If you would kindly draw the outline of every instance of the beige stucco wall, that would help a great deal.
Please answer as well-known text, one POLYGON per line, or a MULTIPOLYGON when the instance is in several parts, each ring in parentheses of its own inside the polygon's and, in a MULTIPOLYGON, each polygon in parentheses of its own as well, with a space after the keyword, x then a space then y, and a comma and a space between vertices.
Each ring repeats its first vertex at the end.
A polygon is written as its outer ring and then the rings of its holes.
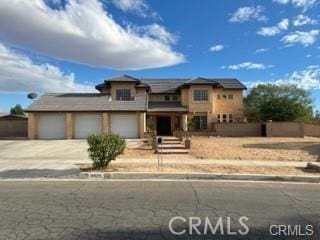
POLYGON ((73 139, 74 137, 74 115, 71 113, 66 113, 66 125, 65 123, 66 131, 65 129, 66 133, 66 139, 73 139))
POLYGON ((304 124, 304 134, 305 136, 320 137, 320 125, 312 124, 304 124))
POLYGON ((137 112, 138 124, 138 129, 139 137, 142 138, 144 137, 144 133, 146 132, 146 113, 144 112, 137 112))
POLYGON ((189 112, 193 113, 202 112, 208 112, 208 113, 212 112, 213 106, 214 105, 213 98, 213 90, 211 86, 190 86, 189 91, 187 98, 187 101, 189 112), (208 90, 208 101, 194 101, 194 90, 198 90, 196 89, 204 89, 208 90))
POLYGON ((214 101, 215 103, 213 107, 213 112, 218 113, 230 113, 243 112, 243 95, 242 90, 238 90, 218 89, 213 89, 214 95, 214 101), (223 99, 222 96, 224 94, 233 94, 233 99, 223 99), (218 98, 218 94, 220 94, 221 98, 219 100, 218 98))
POLYGON ((243 94, 242 90, 232 90, 216 88, 212 88, 212 86, 190 86, 190 88, 185 88, 181 90, 181 101, 182 105, 188 107, 189 117, 196 114, 199 115, 207 115, 208 119, 208 128, 211 128, 211 124, 217 121, 217 114, 221 114, 225 113, 234 115, 234 121, 239 119, 243 120, 244 116, 243 115, 243 94), (209 97, 207 102, 199 102, 193 100, 194 95, 193 91, 196 89, 208 89, 208 97, 209 97), (228 95, 233 93, 233 99, 223 99, 222 96, 224 94, 228 95), (218 94, 220 94, 220 99, 218 99, 218 94))
POLYGON ((272 122, 271 125, 271 133, 269 134, 268 135, 272 137, 304 137, 304 125, 303 123, 295 122, 272 122))
POLYGON ((28 137, 31 141, 32 140, 37 138, 38 124, 38 117, 36 113, 28 113, 28 137))
POLYGON ((190 112, 199 112, 220 113, 234 113, 238 111, 243 112, 243 95, 242 90, 215 89, 210 86, 191 86, 190 88, 182 89, 181 94, 181 102, 183 106, 187 106, 190 112), (193 96, 194 96, 193 91, 196 89, 207 89, 208 91, 209 98, 207 102, 194 101, 193 96), (233 94, 233 99, 218 99, 218 94, 222 95, 224 94, 228 95, 229 94, 233 94))
POLYGON ((188 88, 185 88, 181 89, 181 104, 184 106, 188 107, 189 91, 189 89, 188 88))
POLYGON ((243 137, 250 136, 252 137, 257 136, 261 136, 261 123, 215 123, 214 125, 214 129, 217 135, 217 136, 230 137, 243 137))

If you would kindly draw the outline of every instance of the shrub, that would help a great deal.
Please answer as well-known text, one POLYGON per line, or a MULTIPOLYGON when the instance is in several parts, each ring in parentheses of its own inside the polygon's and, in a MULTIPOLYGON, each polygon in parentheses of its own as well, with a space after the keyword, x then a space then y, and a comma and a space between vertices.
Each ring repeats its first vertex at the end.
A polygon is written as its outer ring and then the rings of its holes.
POLYGON ((125 149, 126 145, 125 140, 118 135, 111 134, 109 135, 105 134, 101 134, 97 135, 93 134, 88 137, 87 140, 89 146, 88 150, 89 154, 89 156, 93 162, 93 166, 95 169, 99 169, 106 168, 112 160, 115 160, 117 156, 121 154, 125 149))

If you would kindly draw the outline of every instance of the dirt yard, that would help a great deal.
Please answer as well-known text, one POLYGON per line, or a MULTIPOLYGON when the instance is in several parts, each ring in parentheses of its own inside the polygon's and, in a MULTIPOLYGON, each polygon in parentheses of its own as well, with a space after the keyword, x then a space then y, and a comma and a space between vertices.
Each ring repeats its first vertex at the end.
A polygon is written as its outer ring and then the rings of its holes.
MULTIPOLYGON (((319 173, 312 171, 307 170, 303 168, 291 167, 275 167, 259 166, 255 167, 243 166, 233 166, 229 165, 227 166, 216 164, 165 164, 162 171, 167 173, 182 172, 188 172, 211 173, 227 173, 250 174, 260 174, 283 175, 314 175, 319 176, 319 173)), ((157 164, 137 164, 139 163, 130 164, 118 163, 114 162, 104 171, 117 172, 158 172, 157 164)))
POLYGON ((248 137, 238 138, 206 137, 192 137, 192 147, 190 153, 193 156, 199 159, 228 159, 233 160, 237 159, 242 160, 256 160, 279 161, 316 161, 320 156, 320 138, 313 138, 309 137, 303 138, 268 138, 248 137))

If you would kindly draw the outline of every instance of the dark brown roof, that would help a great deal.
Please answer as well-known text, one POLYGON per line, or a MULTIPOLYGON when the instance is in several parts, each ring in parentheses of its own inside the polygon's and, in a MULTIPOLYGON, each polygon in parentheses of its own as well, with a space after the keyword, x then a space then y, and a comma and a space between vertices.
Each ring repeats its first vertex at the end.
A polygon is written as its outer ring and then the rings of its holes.
POLYGON ((127 75, 120 75, 122 76, 117 76, 106 79, 105 82, 131 82, 140 83, 140 80, 134 77, 127 75))
POLYGON ((39 99, 33 102, 26 110, 27 112, 38 111, 146 111, 146 98, 144 94, 136 95, 135 100, 131 101, 110 101, 110 95, 98 93, 51 93, 42 95, 39 99))
POLYGON ((148 107, 148 111, 151 112, 186 112, 188 111, 187 108, 182 106, 180 102, 149 102, 148 107))
POLYGON ((165 79, 153 78, 144 78, 143 80, 142 78, 142 83, 144 83, 150 86, 150 92, 153 93, 175 93, 180 89, 178 89, 184 82, 188 80, 189 79, 171 79, 163 78, 165 79))
POLYGON ((109 83, 117 81, 120 82, 136 82, 137 86, 143 87, 143 83, 149 89, 151 93, 174 93, 178 92, 180 88, 185 86, 192 85, 210 85, 227 89, 238 89, 245 90, 246 86, 241 83, 238 79, 234 78, 206 78, 202 77, 192 78, 141 78, 140 83, 138 79, 127 75, 122 75, 124 76, 116 77, 106 80, 103 84, 96 85, 96 89, 100 91, 104 87, 108 86, 109 83))

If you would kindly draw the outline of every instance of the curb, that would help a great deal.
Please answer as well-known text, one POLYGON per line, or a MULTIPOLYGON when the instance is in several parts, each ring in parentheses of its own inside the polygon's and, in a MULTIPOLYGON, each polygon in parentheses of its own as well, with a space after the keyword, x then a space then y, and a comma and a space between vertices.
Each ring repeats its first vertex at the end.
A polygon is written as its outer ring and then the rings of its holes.
POLYGON ((80 174, 85 177, 89 180, 136 180, 197 180, 230 180, 253 181, 263 181, 286 182, 299 182, 316 183, 320 183, 320 176, 307 176, 287 175, 283 176, 275 175, 266 175, 244 174, 234 174, 212 173, 155 173, 133 172, 121 172, 123 173, 115 172, 85 172, 80 174))

